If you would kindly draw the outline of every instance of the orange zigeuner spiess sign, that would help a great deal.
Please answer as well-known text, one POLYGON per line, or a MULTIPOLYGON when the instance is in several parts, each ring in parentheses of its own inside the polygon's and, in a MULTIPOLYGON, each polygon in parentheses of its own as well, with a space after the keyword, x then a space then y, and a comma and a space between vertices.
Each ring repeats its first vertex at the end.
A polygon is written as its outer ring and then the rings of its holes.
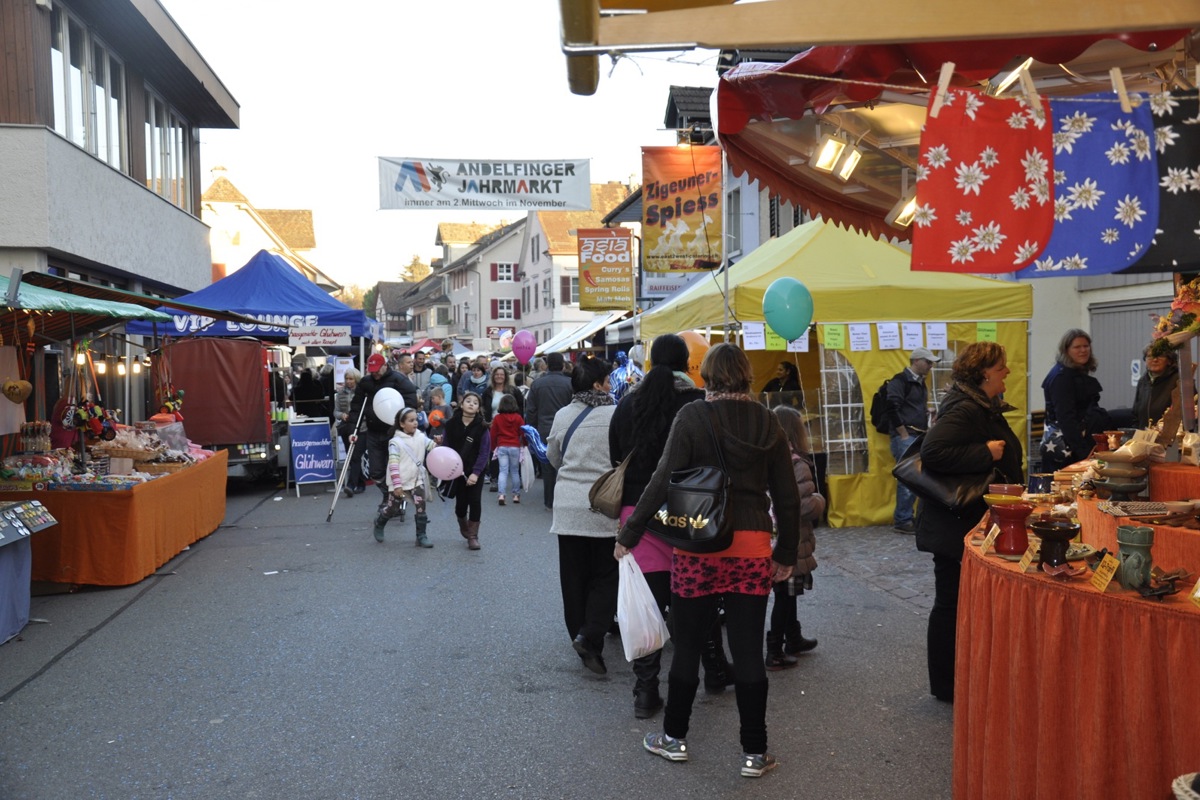
POLYGON ((721 148, 714 146, 691 146, 687 147, 643 147, 643 268, 651 272, 710 270, 721 265, 723 244, 721 148))

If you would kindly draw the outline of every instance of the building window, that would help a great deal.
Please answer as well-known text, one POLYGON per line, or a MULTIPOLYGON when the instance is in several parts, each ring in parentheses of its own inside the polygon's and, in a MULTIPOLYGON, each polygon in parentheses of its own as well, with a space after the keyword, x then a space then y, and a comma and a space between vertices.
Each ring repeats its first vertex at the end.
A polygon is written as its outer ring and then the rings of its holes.
POLYGON ((742 229, 740 188, 734 188, 727 194, 727 227, 726 231, 727 255, 740 253, 742 246, 742 240, 741 233, 742 229))
POLYGON ((575 277, 564 276, 560 276, 560 302, 563 304, 577 304, 579 301, 579 279, 575 277))
POLYGON ((146 146, 146 184, 151 190, 188 212, 192 210, 191 193, 189 189, 192 154, 193 129, 159 96, 147 87, 145 94, 146 110, 145 130, 146 146))
POLYGON ((515 280, 516 265, 511 263, 495 263, 493 266, 493 280, 498 281, 506 281, 510 282, 515 280))
POLYGON ((495 320, 514 320, 513 299, 496 299, 496 311, 495 320))
POLYGON ((781 224, 780 203, 778 197, 773 196, 768 199, 768 211, 769 237, 773 238, 778 237, 781 233, 781 224))
POLYGON ((531 242, 530 258, 533 263, 538 263, 540 259, 540 253, 541 249, 540 240, 540 234, 532 237, 531 242))
POLYGON ((117 169, 127 172, 128 164, 125 121, 124 70, 122 62, 101 42, 93 37, 83 24, 59 7, 51 11, 51 66, 55 132, 117 169))
POLYGON ((444 326, 449 323, 449 308, 444 306, 437 307, 437 325, 444 326))

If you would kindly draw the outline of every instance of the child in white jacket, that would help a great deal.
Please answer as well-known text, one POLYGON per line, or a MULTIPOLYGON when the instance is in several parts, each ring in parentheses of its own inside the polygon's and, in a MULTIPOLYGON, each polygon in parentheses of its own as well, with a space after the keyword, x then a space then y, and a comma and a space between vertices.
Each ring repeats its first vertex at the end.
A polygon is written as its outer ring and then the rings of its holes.
POLYGON ((388 461, 386 471, 387 499, 380 509, 374 524, 374 538, 379 542, 384 542, 384 527, 389 519, 398 516, 403 522, 410 496, 415 510, 416 546, 426 548, 433 547, 427 536, 428 517, 425 510, 426 490, 426 477, 425 462, 426 454, 435 447, 435 443, 418 430, 418 412, 411 408, 404 408, 396 416, 393 434, 388 443, 388 461))

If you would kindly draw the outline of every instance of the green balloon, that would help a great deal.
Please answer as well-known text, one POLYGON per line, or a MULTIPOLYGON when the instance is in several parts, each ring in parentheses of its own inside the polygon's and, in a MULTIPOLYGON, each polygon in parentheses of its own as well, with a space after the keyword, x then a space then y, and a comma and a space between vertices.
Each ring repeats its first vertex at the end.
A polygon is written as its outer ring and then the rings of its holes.
POLYGON ((775 333, 789 341, 799 338, 808 329, 813 317, 813 298, 806 286, 795 278, 783 277, 774 281, 768 286, 763 299, 763 315, 766 322, 775 333))

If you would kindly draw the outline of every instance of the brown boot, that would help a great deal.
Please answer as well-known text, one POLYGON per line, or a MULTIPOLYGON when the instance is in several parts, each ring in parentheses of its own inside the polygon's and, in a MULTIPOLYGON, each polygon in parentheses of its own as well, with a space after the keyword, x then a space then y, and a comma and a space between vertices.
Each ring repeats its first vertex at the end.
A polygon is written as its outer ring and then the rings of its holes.
POLYGON ((468 527, 468 521, 466 517, 457 517, 459 527, 460 535, 465 539, 469 538, 468 527))
POLYGON ((478 534, 480 521, 467 521, 467 534, 468 548, 471 550, 480 550, 481 548, 478 538, 478 534))

